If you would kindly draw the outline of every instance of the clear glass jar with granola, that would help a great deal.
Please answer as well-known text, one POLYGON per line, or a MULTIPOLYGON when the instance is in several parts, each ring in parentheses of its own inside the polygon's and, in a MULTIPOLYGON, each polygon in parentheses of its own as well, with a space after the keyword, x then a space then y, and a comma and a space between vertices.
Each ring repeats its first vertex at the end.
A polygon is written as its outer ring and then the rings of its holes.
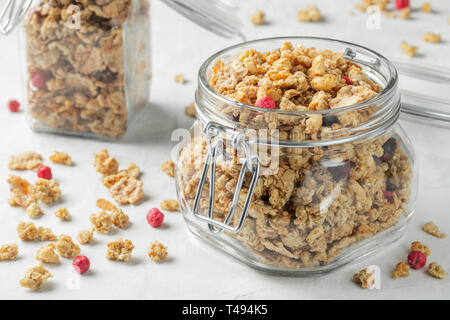
POLYGON ((177 191, 184 216, 190 231, 251 267, 274 274, 306 276, 325 273, 385 246, 400 237, 414 210, 417 186, 417 171, 413 149, 407 137, 397 121, 400 113, 400 99, 396 69, 388 60, 373 51, 354 44, 328 39, 297 37, 257 40, 230 47, 209 58, 200 69, 196 101, 197 121, 179 146, 176 167, 177 191))

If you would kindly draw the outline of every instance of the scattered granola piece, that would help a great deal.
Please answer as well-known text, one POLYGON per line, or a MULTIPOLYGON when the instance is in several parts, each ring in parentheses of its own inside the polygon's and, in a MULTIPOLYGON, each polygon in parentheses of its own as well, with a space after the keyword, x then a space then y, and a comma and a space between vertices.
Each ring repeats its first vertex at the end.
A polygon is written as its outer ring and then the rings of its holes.
POLYGON ((186 82, 186 81, 183 74, 176 74, 174 78, 174 81, 177 83, 181 84, 185 84, 186 82))
POLYGON ((134 163, 130 163, 129 167, 126 170, 127 173, 132 177, 139 179, 140 173, 140 169, 134 163))
POLYGON ((92 214, 90 217, 90 221, 94 227, 95 231, 102 234, 108 234, 110 229, 111 228, 113 224, 113 220, 110 214, 109 215, 106 211, 102 211, 96 214, 92 214))
POLYGON ((130 221, 129 216, 124 213, 121 209, 115 209, 114 211, 113 209, 112 216, 113 224, 118 227, 122 229, 124 229, 129 226, 130 221))
POLYGON ((10 156, 8 165, 9 169, 14 170, 31 170, 35 169, 41 165, 42 163, 42 156, 39 154, 35 152, 28 151, 19 154, 10 156))
POLYGON ((178 211, 179 209, 179 204, 177 200, 170 199, 168 200, 163 200, 160 205, 161 207, 161 209, 169 211, 178 211))
POLYGON ((26 208, 26 212, 29 217, 33 219, 37 218, 43 215, 44 213, 42 209, 37 202, 33 202, 26 208))
POLYGON ((78 274, 82 274, 88 271, 90 267, 90 263, 89 259, 85 256, 77 256, 73 261, 72 265, 74 269, 78 274))
POLYGON ((406 9, 401 9, 399 12, 399 17, 402 19, 410 19, 411 13, 411 9, 409 8, 404 8, 406 9))
POLYGON ((112 211, 112 210, 116 209, 116 206, 110 202, 104 199, 98 199, 96 203, 96 206, 101 209, 108 211, 112 211))
POLYGON ((163 172, 165 172, 168 176, 173 177, 174 177, 174 171, 175 165, 173 161, 171 160, 167 160, 169 161, 164 162, 161 167, 163 172))
POLYGON ((196 117, 195 107, 195 103, 193 103, 189 104, 189 105, 185 107, 185 114, 190 117, 195 119, 196 117))
POLYGON ((425 2, 421 7, 421 11, 428 13, 432 13, 433 12, 430 2, 425 2))
POLYGON ((61 191, 59 187, 59 183, 57 181, 53 180, 39 179, 32 188, 36 198, 41 201, 45 204, 49 205, 55 202, 59 199, 61 195, 61 191))
POLYGON ((55 152, 54 154, 50 156, 50 160, 54 163, 61 164, 68 166, 72 166, 73 164, 70 155, 67 153, 59 152, 55 152))
POLYGON ((48 279, 52 277, 52 273, 51 275, 42 265, 38 265, 40 266, 33 267, 28 270, 20 281, 20 286, 28 288, 34 291, 38 291, 41 290, 42 285, 47 282, 48 279))
POLYGON ((409 265, 405 263, 402 261, 397 264, 394 271, 393 272, 392 276, 395 280, 396 279, 400 277, 405 277, 409 276, 409 265))
POLYGON ((431 221, 425 224, 424 223, 423 230, 429 234, 434 236, 438 238, 443 238, 447 237, 447 234, 441 233, 439 229, 435 223, 431 221))
POLYGON ((37 202, 34 194, 33 187, 28 181, 17 176, 11 175, 7 180, 10 190, 10 194, 9 201, 10 205, 15 206, 28 207, 32 203, 37 202))
POLYGON ((91 230, 83 230, 79 232, 77 236, 77 239, 80 244, 85 245, 90 244, 93 240, 93 231, 91 230))
POLYGON ((20 222, 17 227, 17 230, 19 238, 23 241, 34 241, 39 239, 39 234, 38 230, 34 224, 35 223, 29 222, 20 222))
POLYGON ((412 242, 410 251, 418 251, 423 253, 427 257, 429 257, 431 253, 430 248, 427 246, 418 241, 414 241, 416 242, 412 242))
POLYGON ((39 249, 36 255, 36 259, 42 262, 43 263, 51 264, 55 264, 59 263, 59 256, 55 253, 56 245, 52 243, 44 246, 39 249))
POLYGON ((360 272, 353 275, 353 281, 356 283, 361 284, 362 288, 367 289, 369 289, 373 287, 375 283, 375 281, 370 270, 366 268, 366 269, 361 270, 360 272))
POLYGON ((254 12, 251 17, 251 21, 255 26, 260 25, 264 23, 265 17, 265 13, 263 11, 259 10, 258 10, 254 12))
POLYGON ((97 154, 94 154, 94 166, 97 172, 102 174, 105 176, 114 175, 112 174, 117 174, 119 166, 119 164, 117 160, 109 155, 108 150, 104 149, 97 154))
POLYGON ((417 50, 418 52, 418 48, 417 46, 413 46, 409 45, 406 41, 403 41, 400 46, 401 50, 407 55, 411 57, 412 57, 416 56, 417 50))
POLYGON ((18 255, 18 245, 16 244, 8 244, 0 246, 0 261, 11 261, 16 259, 18 255))
POLYGON ((37 169, 37 174, 38 178, 43 179, 49 180, 52 179, 52 172, 50 167, 44 165, 40 165, 37 169))
POLYGON ((441 36, 439 34, 435 34, 430 32, 423 35, 422 38, 425 42, 436 43, 440 43, 441 41, 441 36))
POLYGON ((73 258, 79 254, 80 252, 80 247, 74 243, 71 237, 63 234, 59 236, 58 240, 56 243, 56 249, 61 257, 66 258, 73 258))
POLYGON ((436 262, 433 262, 429 264, 427 271, 429 274, 435 278, 440 279, 444 279, 448 276, 447 275, 444 269, 436 262))
POLYGON ((150 246, 148 252, 149 257, 155 262, 159 262, 165 260, 168 254, 167 249, 167 247, 157 241, 154 241, 150 246))
POLYGON ((299 9, 297 18, 298 22, 317 22, 322 21, 322 17, 320 12, 318 8, 314 6, 309 6, 300 10, 299 9))
POLYGON ((118 239, 112 242, 108 243, 107 248, 107 253, 106 255, 107 259, 117 261, 129 261, 132 255, 132 252, 135 247, 131 241, 129 240, 123 240, 122 238, 118 238, 118 239))
POLYGON ((61 208, 57 210, 56 209, 55 216, 58 218, 62 221, 70 221, 71 219, 70 213, 69 212, 67 208, 61 208))
POLYGON ((38 229, 38 237, 39 241, 56 241, 57 239, 57 237, 55 236, 50 228, 40 227, 38 229))
POLYGON ((124 172, 117 174, 108 176, 102 180, 103 184, 109 189, 113 198, 120 204, 136 204, 144 198, 144 194, 142 189, 143 185, 143 182, 131 176, 124 172))

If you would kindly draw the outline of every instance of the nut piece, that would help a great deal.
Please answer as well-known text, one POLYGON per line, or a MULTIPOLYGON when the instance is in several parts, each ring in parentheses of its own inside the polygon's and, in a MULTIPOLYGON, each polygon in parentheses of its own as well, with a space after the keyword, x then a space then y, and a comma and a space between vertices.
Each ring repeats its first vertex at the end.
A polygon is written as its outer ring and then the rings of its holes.
POLYGON ((397 264, 394 271, 393 272, 392 276, 395 280, 396 279, 400 277, 405 277, 409 276, 409 265, 402 261, 397 264))
POLYGON ((61 220, 64 221, 70 221, 71 219, 71 217, 69 211, 68 212, 67 208, 60 208, 55 212, 55 216, 61 220))
POLYGON ((175 165, 173 161, 171 160, 167 160, 169 161, 164 162, 161 167, 163 172, 165 172, 168 176, 173 177, 174 177, 174 169, 175 165))
POLYGON ((28 207, 32 203, 37 202, 34 194, 33 187, 28 181, 17 176, 11 175, 7 180, 10 189, 10 193, 9 202, 11 206, 15 206, 28 207))
POLYGON ((0 246, 0 261, 11 261, 16 259, 18 255, 18 245, 16 244, 8 244, 0 246))
POLYGON ((96 206, 101 209, 104 210, 108 211, 112 211, 112 210, 116 209, 116 206, 110 202, 104 199, 98 199, 96 203, 96 206))
POLYGON ((416 46, 411 46, 405 41, 403 41, 400 46, 400 48, 404 53, 410 57, 412 57, 416 56, 417 50, 418 52, 418 47, 416 46))
POLYGON ((423 230, 429 234, 434 236, 438 238, 443 238, 447 237, 447 234, 441 233, 439 229, 435 223, 431 221, 425 224, 424 223, 423 230))
POLYGON ((32 188, 36 198, 41 201, 45 204, 49 205, 55 202, 59 199, 61 195, 61 191, 59 187, 59 183, 57 181, 53 180, 39 179, 32 188))
POLYGON ((26 208, 26 212, 30 218, 34 219, 39 217, 43 215, 44 213, 41 207, 35 202, 33 202, 26 208))
POLYGON ((185 110, 185 114, 190 117, 195 119, 196 117, 195 107, 195 103, 192 103, 187 106, 186 106, 184 110, 185 110))
POLYGON ((63 234, 59 236, 58 240, 56 243, 56 249, 61 257, 70 259, 75 257, 75 256, 79 255, 80 251, 81 251, 79 246, 74 243, 71 237, 63 234))
POLYGON ((61 152, 55 152, 54 154, 49 157, 49 158, 53 163, 62 164, 68 166, 72 166, 73 163, 69 154, 61 152))
POLYGON ((34 241, 39 239, 39 234, 38 230, 34 224, 35 223, 29 222, 20 222, 18 226, 17 225, 17 230, 19 238, 23 241, 34 241))
POLYGON ((112 213, 112 220, 114 225, 122 229, 124 229, 129 226, 130 222, 129 216, 124 213, 121 209, 114 209, 112 213))
POLYGON ((93 231, 91 230, 83 230, 78 233, 77 238, 78 242, 83 245, 90 244, 93 240, 93 231))
POLYGON ((163 200, 160 205, 161 209, 169 211, 178 211, 179 209, 179 204, 177 200, 169 199, 171 200, 163 200))
POLYGON ((52 277, 52 273, 51 275, 42 265, 38 265, 40 266, 33 267, 28 270, 20 281, 20 286, 28 288, 34 291, 39 291, 44 283, 46 283, 47 280, 52 277))
POLYGON ((108 243, 107 248, 107 253, 106 255, 107 259, 117 261, 129 261, 132 255, 132 252, 135 247, 131 241, 129 240, 123 240, 122 238, 118 238, 118 239, 112 242, 108 243))
POLYGON ((35 152, 28 151, 20 154, 10 156, 8 164, 9 169, 12 170, 31 170, 35 169, 41 165, 42 163, 42 156, 39 154, 35 152))
POLYGON ((108 150, 104 149, 97 154, 94 154, 94 166, 97 172, 102 174, 105 176, 116 174, 117 174, 119 166, 119 164, 117 160, 109 155, 108 150))
POLYGON ((360 272, 353 275, 353 281, 356 283, 361 284, 361 287, 365 289, 369 289, 373 287, 375 283, 375 281, 370 270, 366 268, 366 269, 361 270, 360 272))
POLYGON ((167 249, 167 247, 157 241, 156 241, 151 244, 151 245, 148 250, 148 254, 150 258, 151 259, 155 262, 159 262, 165 260, 168 254, 167 249))
POLYGON ((47 244, 39 249, 36 255, 36 259, 42 262, 43 263, 51 264, 55 264, 59 263, 59 256, 55 253, 56 245, 54 244, 47 244))
POLYGON ((429 274, 435 278, 440 279, 445 279, 447 275, 445 271, 437 262, 433 262, 429 264, 427 271, 429 274))
POLYGON ((39 241, 56 241, 57 239, 57 237, 55 236, 50 228, 40 227, 38 229, 38 235, 39 241))
POLYGON ((113 224, 112 216, 105 211, 102 211, 96 214, 92 214, 90 217, 90 221, 94 227, 94 230, 99 233, 104 234, 108 234, 110 229, 113 224))
POLYGON ((416 242, 412 242, 410 251, 417 251, 421 252, 427 256, 425 257, 429 257, 431 253, 430 248, 427 246, 418 241, 414 241, 416 242))
POLYGON ((263 11, 257 10, 259 11, 254 12, 252 16, 251 17, 251 22, 255 25, 260 25, 264 23, 265 17, 265 13, 263 11))
POLYGON ((429 32, 431 33, 425 33, 422 37, 422 38, 425 42, 436 43, 440 43, 441 41, 441 36, 438 34, 433 33, 429 32))
POLYGON ((305 8, 298 11, 298 15, 297 18, 298 22, 317 22, 322 21, 322 17, 320 12, 318 8, 314 6, 309 6, 305 8))
POLYGON ((185 84, 186 82, 186 81, 183 74, 177 74, 176 76, 175 74, 174 81, 177 83, 181 84, 185 84))
POLYGON ((433 12, 430 2, 425 2, 421 7, 421 11, 428 13, 432 13, 433 12))

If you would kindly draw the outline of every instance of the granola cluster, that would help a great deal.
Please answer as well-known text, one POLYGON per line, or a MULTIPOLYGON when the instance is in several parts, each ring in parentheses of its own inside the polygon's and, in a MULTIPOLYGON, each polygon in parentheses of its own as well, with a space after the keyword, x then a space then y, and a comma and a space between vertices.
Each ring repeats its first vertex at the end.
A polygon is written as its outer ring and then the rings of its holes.
POLYGON ((52 274, 48 272, 49 271, 42 266, 43 265, 38 265, 40 266, 33 267, 28 270, 20 281, 20 285, 23 287, 29 288, 33 291, 37 291, 41 290, 42 286, 42 285, 46 283, 48 279, 52 277, 52 274))
POLYGON ((56 243, 56 249, 58 253, 61 257, 69 259, 73 258, 78 255, 79 255, 80 251, 81 251, 79 246, 75 244, 70 236, 64 235, 60 235, 56 243))
POLYGON ((37 227, 31 222, 20 222, 17 227, 18 237, 23 241, 56 241, 57 239, 50 228, 41 227, 41 226, 37 227))
POLYGON ((26 20, 25 27, 27 43, 27 69, 31 83, 28 89, 28 110, 35 122, 35 127, 71 133, 87 133, 102 137, 117 138, 125 134, 130 113, 143 107, 148 97, 149 70, 146 62, 149 54, 148 37, 149 27, 148 0, 87 0, 79 1, 55 0, 41 0, 37 6, 33 8, 26 20), (131 81, 125 81, 126 71, 133 76, 131 81), (129 96, 133 96, 134 104, 129 106, 130 101, 129 96), (135 39, 128 42, 128 38, 135 39))
POLYGON ((438 227, 435 223, 431 221, 425 224, 424 223, 423 230, 429 234, 434 236, 438 238, 446 238, 447 236, 447 234, 441 232, 438 227))
POLYGON ((107 253, 106 255, 107 259, 115 261, 128 261, 131 259, 132 253, 135 247, 131 241, 129 240, 123 240, 122 238, 118 238, 118 239, 112 242, 108 243, 107 248, 107 253))
POLYGON ((360 271, 360 272, 353 275, 353 281, 358 284, 360 284, 362 288, 366 289, 370 289, 371 288, 375 285, 375 281, 373 277, 372 272, 368 269, 367 268, 360 271))
POLYGON ((43 263, 50 264, 58 264, 59 262, 59 257, 57 253, 55 252, 56 248, 56 244, 51 243, 44 246, 39 249, 36 255, 36 259, 41 262, 43 263))
POLYGON ((42 156, 39 154, 35 152, 28 151, 20 154, 10 156, 8 166, 10 170, 31 170, 35 169, 41 165, 42 163, 42 156))
POLYGON ((396 265, 394 272, 393 270, 392 278, 396 279, 400 277, 405 277, 409 276, 409 269, 410 269, 409 265, 402 261, 396 265))
POLYGON ((148 250, 148 254, 150 259, 151 259, 155 262, 160 262, 166 259, 167 255, 168 255, 167 248, 167 247, 157 241, 154 241, 150 246, 148 250))
POLYGON ((70 221, 71 219, 70 213, 69 212, 67 208, 60 208, 55 212, 55 216, 62 221, 70 221))
POLYGON ((70 156, 68 153, 60 152, 56 152, 52 155, 51 155, 49 159, 54 163, 61 164, 68 166, 72 166, 73 164, 70 156))
POLYGON ((163 200, 160 205, 161 209, 169 211, 178 211, 179 209, 179 204, 177 200, 171 199, 166 199, 168 200, 163 200))
POLYGON ((121 229, 127 228, 130 223, 129 216, 124 213, 122 209, 118 208, 110 202, 104 199, 97 199, 97 207, 103 210, 98 213, 91 215, 90 220, 93 226, 95 231, 104 234, 108 234, 113 225, 121 229))
POLYGON ((0 248, 0 261, 11 261, 16 259, 18 255, 18 245, 16 244, 7 244, 5 245, 1 245, 0 248))

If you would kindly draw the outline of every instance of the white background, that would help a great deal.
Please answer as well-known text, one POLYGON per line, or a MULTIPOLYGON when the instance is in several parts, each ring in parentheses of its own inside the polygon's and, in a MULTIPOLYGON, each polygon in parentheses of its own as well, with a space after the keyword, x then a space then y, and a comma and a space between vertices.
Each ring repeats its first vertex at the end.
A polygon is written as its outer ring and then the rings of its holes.
MULTIPOLYGON (((422 271, 412 271, 409 278, 393 280, 390 275, 396 263, 405 258, 411 241, 420 240, 432 247, 432 261, 437 261, 450 273, 449 238, 441 240, 430 236, 420 230, 424 222, 434 220, 444 232, 450 233, 450 174, 450 130, 401 121, 415 147, 420 165, 420 187, 416 213, 404 236, 400 241, 375 255, 342 268, 326 276, 318 278, 288 278, 268 276, 247 268, 198 240, 187 231, 180 213, 167 213, 164 227, 157 229, 149 227, 145 219, 146 212, 166 198, 175 198, 174 181, 159 170, 161 163, 168 159, 171 150, 170 133, 176 128, 188 128, 192 122, 183 112, 184 106, 192 102, 196 83, 196 73, 203 60, 216 51, 236 42, 238 40, 225 40, 202 29, 172 11, 158 1, 152 1, 154 75, 150 107, 145 110, 128 138, 116 143, 35 133, 28 129, 23 113, 13 114, 6 109, 6 101, 11 98, 23 100, 17 32, 0 39, 0 244, 15 242, 20 245, 20 256, 16 262, 0 262, 0 299, 21 298, 28 299, 79 298, 212 299, 325 299, 450 298, 450 279, 435 280, 422 271), (64 259, 60 265, 47 267, 54 276, 40 293, 32 293, 17 284, 27 268, 38 263, 34 258, 40 243, 23 243, 18 239, 15 229, 19 221, 29 221, 23 208, 13 208, 8 205, 7 164, 9 154, 30 150, 39 151, 47 160, 54 150, 69 152, 75 163, 75 167, 52 166, 54 177, 60 182, 63 193, 62 202, 45 209, 46 215, 34 223, 52 228, 56 234, 64 233, 75 236, 78 231, 89 227, 88 216, 96 211, 95 202, 98 197, 110 197, 92 166, 92 154, 107 147, 125 168, 132 161, 142 168, 146 201, 139 206, 123 208, 133 221, 131 227, 106 236, 96 234, 94 245, 82 247, 83 252, 92 260, 91 272, 81 277, 78 289, 68 284, 74 279, 70 272, 70 261, 64 259), (118 263, 105 260, 106 244, 119 236, 131 239, 136 245, 133 259, 127 263, 118 263), (382 275, 380 290, 363 290, 351 281, 352 274, 369 265, 379 265, 382 275), (169 246, 169 258, 164 264, 154 264, 146 255, 146 247, 156 239, 169 246), (60 222, 54 215, 54 211, 61 206, 67 207, 73 216, 73 222, 60 222), (189 82, 183 86, 174 83, 173 78, 176 73, 184 73, 189 82)), ((240 0, 241 16, 244 23, 243 31, 248 39, 277 36, 298 35, 331 37, 359 43, 391 57, 403 59, 398 46, 404 39, 420 47, 420 56, 412 61, 450 68, 450 36, 447 18, 450 13, 450 1, 431 1, 437 12, 431 15, 414 11, 412 21, 382 18, 380 30, 366 29, 366 16, 359 14, 350 17, 349 12, 357 1, 240 0), (310 3, 317 3, 326 21, 319 24, 301 24, 296 22, 296 10, 310 3), (249 16, 256 8, 267 12, 268 24, 255 28, 249 22, 249 16), (421 35, 428 31, 440 33, 443 37, 443 44, 426 44, 421 39, 421 35)), ((449 88, 403 81, 411 91, 426 91, 450 98, 449 88)), ((35 172, 18 173, 34 182, 35 172)), ((416 8, 422 1, 411 1, 416 8)))

